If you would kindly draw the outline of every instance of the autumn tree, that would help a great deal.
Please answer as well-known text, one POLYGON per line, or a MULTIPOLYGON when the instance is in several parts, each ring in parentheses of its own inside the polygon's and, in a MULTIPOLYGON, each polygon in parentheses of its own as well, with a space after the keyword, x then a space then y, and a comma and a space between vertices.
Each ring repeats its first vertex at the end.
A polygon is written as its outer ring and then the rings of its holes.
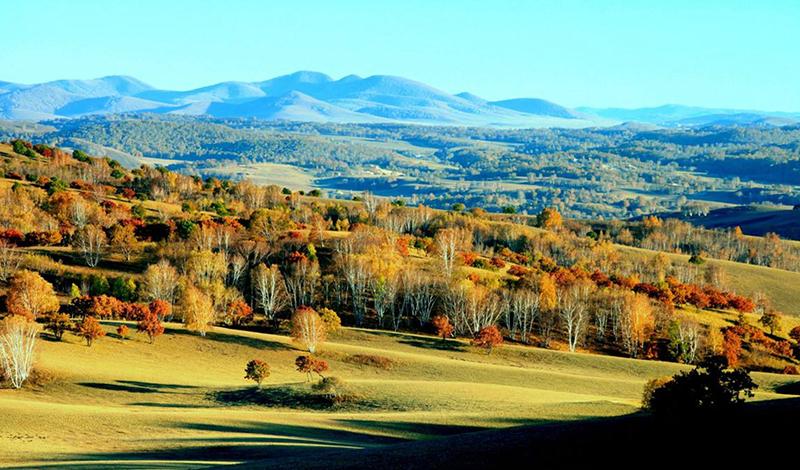
POLYGON ((57 341, 61 341, 65 332, 73 329, 74 325, 68 314, 58 312, 54 312, 45 316, 46 320, 44 329, 50 332, 57 341))
POLYGON ((636 357, 643 349, 646 342, 653 330, 655 324, 652 306, 648 297, 642 294, 626 292, 624 296, 624 305, 619 320, 622 344, 626 352, 632 357, 636 357))
POLYGON ((473 338, 472 343, 474 346, 486 349, 488 355, 490 354, 494 348, 502 344, 503 340, 502 336, 496 325, 491 325, 483 328, 479 331, 477 335, 473 338))
POLYGON ((563 222, 561 215, 556 208, 544 208, 537 216, 537 225, 543 228, 550 229, 557 228, 561 226, 563 222))
POLYGON ((156 315, 157 318, 162 321, 168 318, 172 315, 172 306, 164 300, 157 299, 150 302, 147 307, 152 314, 156 315))
POLYGON ((205 336, 212 327, 215 317, 214 305, 211 297, 206 294, 192 284, 188 284, 184 289, 181 298, 180 307, 187 330, 199 332, 201 336, 205 336))
POLYGON ((128 339, 129 333, 130 331, 128 326, 124 324, 122 324, 117 327, 116 331, 118 336, 122 339, 128 339))
POLYGON ((774 335, 776 331, 780 332, 782 328, 782 315, 777 310, 769 309, 760 317, 759 322, 766 328, 770 330, 770 334, 774 335))
POLYGON ((282 275, 277 265, 272 265, 268 267, 263 263, 259 263, 253 271, 252 277, 255 294, 255 302, 258 307, 262 309, 268 321, 273 321, 277 313, 287 307, 289 300, 285 288, 282 275))
POLYGON ((8 379, 13 387, 19 389, 28 377, 33 367, 34 355, 34 350, 39 329, 37 324, 22 316, 16 315, 9 315, 0 322, 0 363, 2 375, 8 379))
POLYGON ((313 373, 319 374, 320 378, 324 378, 323 373, 327 371, 330 368, 326 360, 314 358, 312 355, 303 355, 297 357, 295 361, 296 370, 301 373, 305 373, 308 381, 310 381, 313 373))
POLYGON ((337 313, 333 310, 328 308, 323 308, 318 311, 320 316, 321 320, 325 327, 325 329, 328 334, 333 333, 337 331, 341 328, 341 320, 337 313))
POLYGON ((432 318, 432 323, 435 329, 437 336, 441 337, 442 341, 446 341, 448 337, 452 336, 454 329, 448 317, 444 315, 437 315, 432 318))
POLYGON ((156 337, 160 336, 164 332, 164 328, 157 314, 151 312, 149 308, 147 308, 142 311, 143 314, 137 323, 137 331, 141 333, 145 333, 148 337, 150 344, 154 343, 156 337))
POLYGON ((135 234, 134 225, 118 225, 113 228, 110 244, 113 250, 123 255, 126 261, 130 261, 132 256, 140 251, 141 245, 135 234))
POLYGON ((27 270, 22 270, 15 274, 9 286, 6 303, 9 313, 28 317, 34 319, 41 315, 57 312, 59 308, 59 302, 52 285, 35 272, 27 270))
POLYGON ((537 284, 538 290, 538 300, 540 312, 537 324, 537 330, 541 344, 545 347, 549 347, 550 342, 557 327, 559 319, 558 300, 558 294, 555 282, 550 274, 544 274, 539 277, 537 284))
POLYGON ((87 346, 91 347, 93 341, 106 335, 106 334, 101 325, 93 316, 86 316, 80 324, 78 330, 78 335, 82 337, 86 340, 87 346))
POLYGON ((734 368, 738 366, 742 349, 742 338, 734 329, 729 327, 724 330, 723 335, 723 355, 729 368, 734 368))
POLYGON ((292 336, 294 340, 303 345, 312 355, 316 352, 318 345, 325 341, 326 331, 325 325, 316 311, 309 307, 303 306, 295 310, 291 318, 292 336))
POLYGON ((270 374, 270 367, 268 363, 259 359, 253 359, 248 362, 245 369, 245 379, 252 380, 256 382, 258 388, 260 389, 262 383, 270 374))
POLYGON ((225 317, 226 323, 236 327, 251 321, 253 317, 253 310, 243 299, 236 299, 228 304, 225 317))

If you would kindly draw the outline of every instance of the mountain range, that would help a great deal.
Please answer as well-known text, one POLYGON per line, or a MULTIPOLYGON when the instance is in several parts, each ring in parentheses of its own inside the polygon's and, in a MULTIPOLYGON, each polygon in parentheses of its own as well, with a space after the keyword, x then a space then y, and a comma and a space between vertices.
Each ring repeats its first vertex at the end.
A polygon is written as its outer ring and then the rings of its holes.
POLYGON ((224 82, 187 91, 161 90, 129 76, 111 76, 88 80, 60 80, 30 85, 0 81, 0 119, 38 121, 94 115, 145 113, 318 122, 387 123, 499 127, 608 127, 632 121, 660 126, 695 126, 719 123, 734 124, 783 125, 800 122, 800 113, 774 113, 668 105, 656 108, 627 109, 613 108, 568 108, 540 98, 519 98, 496 101, 489 101, 470 93, 451 94, 420 82, 397 76, 376 75, 363 78, 353 74, 337 80, 318 72, 303 71, 258 82, 224 82))

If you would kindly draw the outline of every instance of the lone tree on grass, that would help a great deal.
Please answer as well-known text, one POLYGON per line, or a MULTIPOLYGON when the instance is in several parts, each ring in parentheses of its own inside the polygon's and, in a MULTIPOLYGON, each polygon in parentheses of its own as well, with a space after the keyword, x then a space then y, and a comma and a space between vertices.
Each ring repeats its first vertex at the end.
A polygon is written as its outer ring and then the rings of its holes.
POLYGON ((66 313, 53 313, 46 316, 45 330, 49 331, 57 341, 61 341, 65 332, 74 328, 74 324, 66 313))
POLYGON ((245 370, 246 374, 244 378, 250 380, 257 382, 257 388, 261 389, 261 385, 264 380, 270 376, 270 367, 268 363, 259 359, 253 359, 247 363, 245 370))
POLYGON ((149 308, 143 309, 143 315, 137 323, 137 331, 143 333, 147 334, 150 343, 153 344, 156 337, 160 336, 164 332, 164 328, 157 314, 153 313, 149 308))
POLYGON ((78 334, 86 340, 87 346, 91 347, 94 340, 105 336, 106 334, 101 325, 93 316, 86 316, 79 326, 78 334))
POLYGON ((313 308, 305 306, 300 306, 294 313, 291 318, 292 336, 297 342, 301 344, 312 354, 316 352, 318 345, 325 341, 326 333, 326 326, 318 314, 313 308))
POLYGON ((448 317, 443 315, 438 315, 432 318, 432 323, 436 331, 437 336, 441 337, 442 341, 444 341, 453 334, 454 328, 450 321, 448 317))
POLYGON ((309 355, 305 355, 295 358, 296 371, 307 374, 307 381, 311 381, 313 372, 317 374, 324 379, 322 373, 327 371, 329 368, 328 362, 322 359, 317 359, 309 355))
POLYGON ((494 324, 481 329, 472 341, 473 345, 487 350, 487 354, 491 354, 494 347, 500 346, 503 342, 502 336, 498 328, 494 324))
POLYGON ((29 375, 33 365, 35 341, 38 335, 38 325, 24 317, 16 315, 11 315, 0 321, 0 373, 9 380, 13 388, 20 388, 29 375))
POLYGON ((116 331, 120 339, 127 339, 129 334, 129 328, 126 324, 122 324, 117 327, 116 331))

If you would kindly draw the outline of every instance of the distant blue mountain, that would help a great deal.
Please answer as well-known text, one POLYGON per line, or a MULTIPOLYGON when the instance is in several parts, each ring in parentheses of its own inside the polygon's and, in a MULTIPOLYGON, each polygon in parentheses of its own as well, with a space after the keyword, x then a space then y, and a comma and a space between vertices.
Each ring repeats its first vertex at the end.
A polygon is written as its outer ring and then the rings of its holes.
POLYGON ((800 113, 774 112, 698 107, 670 104, 656 107, 627 109, 623 108, 600 108, 580 107, 576 110, 586 115, 626 122, 636 122, 654 124, 662 126, 695 126, 718 125, 748 125, 757 124, 778 126, 800 122, 800 113))
POLYGON ((326 122, 398 122, 433 125, 512 127, 565 127, 614 126, 626 121, 662 125, 709 125, 726 122, 753 125, 779 125, 797 122, 800 114, 747 112, 668 105, 656 108, 626 109, 567 108, 543 99, 520 98, 490 102, 471 93, 451 94, 417 81, 395 76, 379 75, 363 77, 352 75, 336 80, 320 72, 302 71, 259 82, 229 81, 185 91, 157 89, 132 77, 109 76, 91 80, 60 80, 38 84, 26 85, 0 81, 0 119, 39 121, 58 118, 74 118, 79 116, 133 113, 204 115, 215 117, 326 122))

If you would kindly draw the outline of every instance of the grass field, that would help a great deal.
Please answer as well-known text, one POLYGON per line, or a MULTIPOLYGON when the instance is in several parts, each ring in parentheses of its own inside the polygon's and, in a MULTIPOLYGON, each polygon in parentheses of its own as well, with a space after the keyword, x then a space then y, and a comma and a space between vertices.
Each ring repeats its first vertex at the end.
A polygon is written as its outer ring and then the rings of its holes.
MULTIPOLYGON (((331 408, 309 406, 295 395, 309 389, 303 375, 293 370, 293 359, 302 352, 285 336, 219 329, 202 338, 173 325, 152 345, 139 335, 127 341, 115 337, 113 324, 108 324, 109 335, 89 347, 69 334, 62 343, 41 339, 38 352, 39 364, 51 381, 19 390, 0 389, 0 466, 78 465, 100 467, 122 462, 131 467, 193 467, 301 455, 310 447, 332 449, 362 449, 479 430, 624 415, 637 411, 643 383, 650 378, 672 374, 684 367, 676 364, 585 354, 573 354, 508 344, 490 355, 472 349, 467 343, 417 335, 368 330, 345 329, 325 344, 320 354, 332 364, 330 374, 342 378, 356 401, 331 408), (245 362, 258 356, 272 365, 272 374, 260 393, 242 377, 245 362), (386 358, 388 368, 365 365, 356 359, 365 355, 386 358)), ((786 376, 755 374, 762 386, 757 399, 776 398, 775 388, 788 380, 786 376)))

